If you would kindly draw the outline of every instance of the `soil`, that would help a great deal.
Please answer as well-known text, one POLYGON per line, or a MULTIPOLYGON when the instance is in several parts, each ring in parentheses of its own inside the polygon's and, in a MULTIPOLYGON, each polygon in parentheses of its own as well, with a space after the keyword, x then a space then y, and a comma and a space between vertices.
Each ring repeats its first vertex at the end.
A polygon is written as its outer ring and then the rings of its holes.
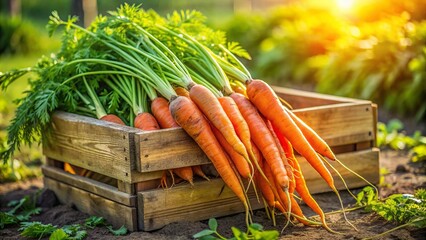
MULTIPOLYGON (((373 236, 395 227, 397 225, 385 221, 373 213, 367 213, 362 210, 347 212, 348 219, 359 231, 354 230, 344 219, 342 214, 331 214, 327 217, 331 228, 339 233, 331 233, 322 228, 306 227, 299 224, 286 227, 279 239, 361 239, 373 236)), ((33 179, 29 181, 4 184, 0 185, 0 205, 2 212, 7 210, 6 204, 12 200, 18 200, 27 195, 39 193, 38 205, 42 207, 42 213, 32 217, 30 221, 39 221, 59 226, 78 223, 83 224, 88 215, 78 211, 69 205, 60 205, 57 201, 54 193, 48 190, 42 189, 42 179, 33 179)), ((405 153, 390 151, 382 151, 380 158, 381 168, 387 171, 379 188, 381 197, 385 197, 394 193, 413 193, 415 189, 426 188, 426 169, 424 164, 413 164, 409 162, 409 156, 405 153)), ((88 239, 192 239, 192 235, 204 229, 208 228, 207 221, 191 222, 171 223, 158 231, 148 232, 133 232, 123 236, 115 237, 104 227, 99 227, 88 231, 88 239)), ((245 229, 244 213, 218 218, 218 232, 227 237, 232 237, 231 225, 241 229, 245 229)), ((385 236, 383 239, 425 239, 426 229, 403 228, 385 236)), ((326 213, 340 209, 336 196, 330 193, 313 195, 326 213)), ((276 216, 277 226, 273 227, 264 210, 256 210, 254 214, 254 222, 260 223, 267 229, 276 229, 280 231, 285 222, 282 215, 276 216)), ((18 225, 6 227, 0 231, 0 239, 21 239, 18 225)), ((341 192, 345 206, 352 206, 355 202, 347 192, 341 192)), ((306 206, 302 206, 306 215, 313 215, 306 206)), ((360 189, 356 189, 352 192, 357 193, 360 189)))

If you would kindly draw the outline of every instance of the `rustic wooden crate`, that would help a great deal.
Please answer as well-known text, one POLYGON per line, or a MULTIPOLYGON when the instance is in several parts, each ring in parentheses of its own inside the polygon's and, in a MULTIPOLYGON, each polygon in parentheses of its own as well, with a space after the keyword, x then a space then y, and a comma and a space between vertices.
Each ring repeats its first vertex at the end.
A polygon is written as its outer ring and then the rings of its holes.
MULTIPOLYGON (((81 211, 104 217, 116 227, 124 225, 132 231, 142 230, 148 231, 160 228, 169 223, 181 220, 200 220, 242 212, 243 206, 230 190, 225 186, 220 178, 209 181, 197 180, 194 185, 180 184, 170 189, 146 188, 142 191, 136 191, 137 183, 157 183, 163 170, 186 166, 210 164, 208 159, 191 138, 180 128, 146 132, 130 127, 118 125, 78 115, 58 111, 53 117, 54 131, 50 134, 49 141, 43 144, 43 152, 47 159, 43 172, 45 176, 45 186, 55 191, 62 203, 72 203, 81 211), (113 184, 107 184, 85 177, 69 174, 63 170, 63 163, 68 163, 98 173, 114 180, 113 184)), ((375 138, 377 118, 377 107, 369 101, 338 97, 276 87, 275 91, 295 108, 293 112, 313 128, 331 147, 341 161, 373 183, 379 183, 379 153, 375 146, 375 138)), ((327 185, 302 157, 298 157, 309 188, 312 193, 329 191, 327 185)), ((366 183, 337 164, 332 163, 342 174, 350 188, 362 187, 366 183)), ((264 207, 255 200, 254 193, 249 193, 254 209, 264 207)), ((336 176, 336 186, 340 189, 345 188, 336 176)))

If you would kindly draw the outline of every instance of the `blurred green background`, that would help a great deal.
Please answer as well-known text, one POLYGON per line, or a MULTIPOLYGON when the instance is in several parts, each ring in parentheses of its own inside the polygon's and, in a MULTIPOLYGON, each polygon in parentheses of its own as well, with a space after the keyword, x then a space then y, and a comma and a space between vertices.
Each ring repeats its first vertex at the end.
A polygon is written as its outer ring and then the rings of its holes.
MULTIPOLYGON (((310 0, 198 0, 194 1, 152 0, 141 1, 73 0, 50 1, 36 0, 3 0, 0 4, 0 72, 34 65, 40 56, 55 52, 59 47, 60 36, 48 37, 44 27, 51 12, 56 9, 63 18, 69 15, 80 15, 80 25, 87 25, 98 14, 106 14, 123 3, 140 4, 147 9, 151 8, 163 15, 179 9, 197 9, 208 17, 208 24, 216 28, 226 31, 229 39, 240 43, 252 55, 252 60, 245 62, 254 77, 263 79, 271 84, 320 92, 330 94, 371 100, 379 104, 380 113, 379 120, 394 118, 402 119, 410 133, 418 130, 425 134, 426 110, 426 5, 423 0, 324 0, 320 1, 310 0)), ((25 148, 15 157, 20 171, 11 172, 9 166, 2 166, 1 182, 39 175, 39 166, 41 155, 38 146, 31 148, 25 148)), ((30 77, 16 82, 5 92, 0 92, 0 150, 5 147, 7 125, 13 116, 16 107, 12 100, 22 97, 30 77)))

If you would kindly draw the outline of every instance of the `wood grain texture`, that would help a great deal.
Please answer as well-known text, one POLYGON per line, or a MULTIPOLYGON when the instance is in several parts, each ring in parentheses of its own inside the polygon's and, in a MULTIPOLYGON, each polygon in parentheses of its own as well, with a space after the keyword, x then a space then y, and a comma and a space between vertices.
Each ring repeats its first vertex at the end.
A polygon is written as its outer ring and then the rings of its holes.
POLYGON ((209 159, 207 157, 199 147, 187 134, 182 128, 175 128, 173 129, 164 129, 157 131, 142 132, 135 135, 135 141, 140 140, 139 148, 140 156, 139 154, 140 163, 136 166, 139 166, 138 171, 143 172, 158 171, 158 170, 178 168, 178 167, 200 165, 210 163, 209 159))
MULTIPOLYGON (((162 227, 170 223, 189 219, 192 221, 203 220, 215 217, 228 215, 245 211, 241 203, 229 188, 225 187, 222 180, 219 178, 213 179, 209 182, 206 181, 196 182, 193 187, 186 185, 179 186, 165 190, 160 189, 140 192, 138 194, 138 209, 139 229, 146 231, 154 230, 162 227), (220 191, 224 186, 223 192, 220 191)), ((377 184, 379 180, 379 172, 378 149, 369 150, 342 154, 336 156, 345 164, 354 171, 359 173, 371 183, 377 184)), ((302 170, 311 193, 318 193, 331 191, 328 186, 322 179, 311 167, 307 161, 299 157, 302 170)), ((335 163, 332 165, 337 168, 347 182, 348 188, 357 188, 367 185, 366 183, 342 167, 335 163)), ((264 207, 256 201, 253 192, 249 192, 250 197, 254 210, 264 207)), ((337 175, 333 174, 336 181, 336 187, 340 190, 344 190, 344 185, 337 179, 337 175)))
POLYGON ((318 93, 293 89, 280 87, 276 86, 272 86, 273 89, 279 97, 283 98, 286 101, 295 109, 307 108, 312 107, 337 104, 340 103, 372 103, 369 101, 343 97, 336 96, 318 93))
POLYGON ((135 201, 136 196, 122 192, 118 191, 118 189, 107 184, 102 183, 85 177, 70 174, 60 169, 52 167, 46 166, 42 166, 42 172, 44 176, 67 184, 76 188, 98 195, 105 198, 127 206, 135 206, 136 200, 135 201))
POLYGON ((372 108, 371 103, 341 103, 339 104, 329 105, 310 108, 298 109, 292 111, 307 124, 331 146, 336 146, 373 140, 373 134, 375 122, 372 116, 372 108))
MULTIPOLYGON (((169 223, 173 222, 189 220, 194 221, 229 215, 235 213, 244 212, 244 206, 240 201, 224 183, 221 178, 204 181, 195 182, 193 188, 188 184, 178 186, 165 190, 160 189, 140 192, 138 194, 138 201, 139 205, 138 209, 139 229, 146 231, 154 230, 162 227, 169 223)), ((249 191, 249 196, 253 209, 258 209, 264 206, 261 204, 257 202, 253 191, 249 191)))
POLYGON ((138 131, 136 129, 91 118, 63 112, 58 112, 53 115, 53 130, 49 141, 43 144, 43 153, 48 157, 70 163, 83 168, 124 181, 130 182, 131 178, 130 174, 131 170, 135 168, 134 163, 134 159, 133 134, 138 131))
MULTIPOLYGON (((336 156, 340 161, 353 171, 359 174, 373 184, 378 184, 380 179, 379 170, 379 151, 376 147, 368 150, 339 154, 336 156)), ((298 156, 297 158, 299 161, 301 168, 309 189, 313 193, 318 193, 332 191, 321 177, 310 165, 303 157, 298 156)), ((367 183, 352 173, 336 162, 328 161, 341 173, 349 188, 359 188, 367 185, 367 183)), ((342 181, 333 170, 330 170, 334 178, 336 187, 339 191, 345 189, 342 181)))
POLYGON ((54 191, 59 200, 63 204, 73 204, 78 210, 86 213, 92 215, 104 217, 114 228, 118 228, 123 225, 131 231, 137 231, 137 212, 136 208, 123 205, 100 196, 83 190, 47 177, 44 177, 44 186, 54 191))

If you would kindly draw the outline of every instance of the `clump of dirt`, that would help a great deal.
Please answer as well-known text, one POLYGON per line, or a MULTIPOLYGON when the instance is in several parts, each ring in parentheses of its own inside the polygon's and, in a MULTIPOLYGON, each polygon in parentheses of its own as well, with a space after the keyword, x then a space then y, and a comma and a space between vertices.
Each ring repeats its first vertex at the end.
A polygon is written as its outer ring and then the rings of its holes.
MULTIPOLYGON (((347 218, 359 231, 355 229, 345 221, 343 214, 328 214, 327 218, 330 228, 339 233, 331 233, 322 228, 301 226, 301 224, 289 225, 283 232, 280 238, 291 239, 360 239, 373 236, 395 227, 397 225, 385 221, 373 213, 367 213, 362 210, 347 212, 347 218)), ((36 179, 26 183, 14 184, 3 184, 0 188, 0 201, 1 211, 7 210, 6 203, 12 200, 18 200, 26 195, 38 193, 41 197, 38 203, 43 209, 41 214, 32 217, 31 221, 38 221, 60 226, 78 223, 83 224, 88 215, 79 211, 68 205, 59 205, 49 191, 41 191, 42 185, 42 179, 36 179)), ((412 193, 419 188, 426 188, 426 175, 421 165, 411 164, 407 154, 393 151, 382 151, 380 158, 380 166, 388 172, 384 177, 379 187, 382 198, 394 193, 412 193)), ((160 230, 149 232, 132 232, 125 236, 115 237, 104 227, 88 230, 88 239, 177 239, 181 240, 192 239, 192 235, 208 227, 207 221, 188 222, 171 223, 160 230)), ((218 218, 218 231, 226 237, 232 237, 232 225, 245 231, 245 214, 237 214, 230 216, 218 218)), ((253 221, 263 225, 265 229, 276 229, 280 232, 286 221, 284 216, 279 214, 276 216, 277 226, 273 226, 271 221, 267 216, 264 210, 258 210, 254 212, 253 221)), ((423 239, 426 234, 426 229, 404 228, 385 236, 390 239, 423 239)), ((341 209, 333 193, 322 193, 314 196, 324 211, 329 213, 341 209)), ((9 226, 0 232, 0 239, 20 239, 19 226, 9 226)), ((356 202, 346 191, 341 193, 345 207, 352 206, 356 202)), ((302 205, 302 209, 308 217, 314 214, 306 206, 302 205)), ((361 189, 356 189, 352 191, 356 194, 361 189)))

